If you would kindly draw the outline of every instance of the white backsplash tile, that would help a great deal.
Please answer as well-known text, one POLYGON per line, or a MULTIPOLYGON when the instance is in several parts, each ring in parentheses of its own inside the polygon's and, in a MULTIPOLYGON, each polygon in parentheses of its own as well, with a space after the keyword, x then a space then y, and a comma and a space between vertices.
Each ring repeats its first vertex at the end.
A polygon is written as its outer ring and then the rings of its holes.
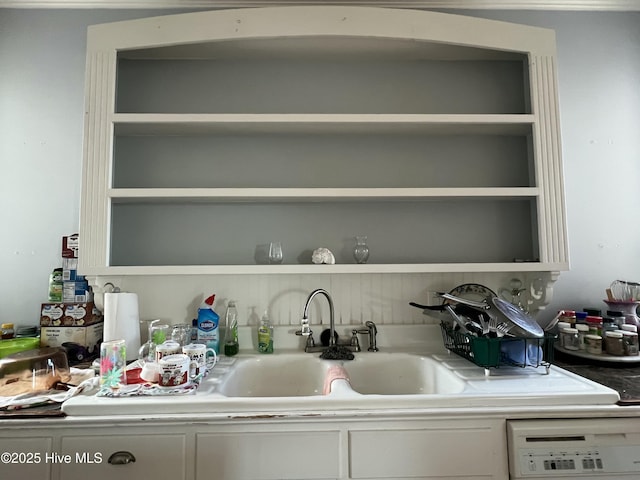
MULTIPOLYGON (((409 305, 410 301, 427 304, 439 303, 438 299, 430 295, 429 291, 447 291, 456 286, 465 283, 481 283, 497 291, 501 287, 508 285, 509 279, 516 275, 512 273, 495 273, 473 274, 464 273, 426 274, 407 273, 403 274, 330 274, 308 275, 223 275, 209 276, 195 275, 116 277, 99 277, 96 282, 100 286, 109 281, 113 282, 123 290, 139 293, 140 319, 161 318, 171 323, 189 322, 196 316, 198 307, 205 296, 216 293, 215 309, 223 317, 226 302, 230 299, 237 300, 240 325, 253 324, 267 308, 274 325, 299 325, 304 304, 309 293, 316 288, 325 288, 333 298, 337 325, 358 325, 370 320, 378 324, 395 324, 399 325, 437 323, 435 319, 423 315, 420 310, 409 305)), ((329 325, 329 311, 327 303, 321 296, 313 300, 310 312, 311 324, 329 325)))

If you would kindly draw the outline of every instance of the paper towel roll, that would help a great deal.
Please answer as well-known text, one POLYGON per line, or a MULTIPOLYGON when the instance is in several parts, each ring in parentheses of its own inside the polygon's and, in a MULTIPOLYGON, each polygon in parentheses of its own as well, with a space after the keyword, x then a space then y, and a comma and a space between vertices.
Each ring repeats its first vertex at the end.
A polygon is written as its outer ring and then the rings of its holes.
POLYGON ((140 328, 138 302, 138 296, 134 293, 118 292, 120 293, 104 293, 104 327, 103 340, 107 341, 119 339, 124 339, 126 343, 126 355, 127 361, 138 359, 138 352, 140 348, 140 328))

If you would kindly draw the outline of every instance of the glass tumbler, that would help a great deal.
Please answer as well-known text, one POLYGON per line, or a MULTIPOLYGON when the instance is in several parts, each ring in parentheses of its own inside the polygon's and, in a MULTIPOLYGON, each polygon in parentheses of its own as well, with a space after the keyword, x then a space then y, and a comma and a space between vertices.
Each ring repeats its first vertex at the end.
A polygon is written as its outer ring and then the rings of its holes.
POLYGON ((124 339, 115 340, 102 342, 100 348, 100 386, 104 388, 108 388, 112 390, 117 390, 126 384, 126 343, 124 339))
POLYGON ((192 325, 186 324, 179 324, 173 325, 171 333, 171 340, 175 341, 181 346, 188 345, 191 341, 191 337, 192 325))
POLYGON ((155 320, 149 323, 149 333, 147 342, 140 347, 138 357, 141 363, 154 362, 155 358, 155 347, 165 342, 166 340, 171 339, 171 327, 167 324, 162 324, 156 323, 160 320, 155 320))
POLYGON ((283 254, 281 242, 271 242, 269 246, 269 264, 281 264, 283 260, 283 254))

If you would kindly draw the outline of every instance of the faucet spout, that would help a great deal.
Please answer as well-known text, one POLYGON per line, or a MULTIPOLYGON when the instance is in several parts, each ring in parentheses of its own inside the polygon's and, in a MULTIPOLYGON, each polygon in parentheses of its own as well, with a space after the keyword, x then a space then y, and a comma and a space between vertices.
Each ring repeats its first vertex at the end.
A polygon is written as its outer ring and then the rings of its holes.
POLYGON ((309 329, 309 324, 308 311, 312 300, 318 295, 323 295, 327 300, 329 305, 330 313, 330 332, 329 345, 330 347, 335 345, 335 328, 334 307, 332 299, 329 293, 324 289, 316 289, 310 293, 305 303, 303 311, 302 326, 302 330, 309 329))

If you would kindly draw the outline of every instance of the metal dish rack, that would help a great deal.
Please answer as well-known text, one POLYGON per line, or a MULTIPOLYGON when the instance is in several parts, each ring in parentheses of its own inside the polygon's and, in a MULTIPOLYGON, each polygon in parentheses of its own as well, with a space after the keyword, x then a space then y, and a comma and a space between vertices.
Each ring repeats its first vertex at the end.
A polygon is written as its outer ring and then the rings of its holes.
POLYGON ((481 337, 456 331, 449 325, 441 322, 441 329, 445 347, 449 350, 485 369, 485 373, 489 375, 489 369, 502 366, 529 367, 545 367, 545 374, 549 373, 554 350, 553 345, 557 337, 548 333, 542 338, 508 337, 491 338, 487 337, 481 337))

